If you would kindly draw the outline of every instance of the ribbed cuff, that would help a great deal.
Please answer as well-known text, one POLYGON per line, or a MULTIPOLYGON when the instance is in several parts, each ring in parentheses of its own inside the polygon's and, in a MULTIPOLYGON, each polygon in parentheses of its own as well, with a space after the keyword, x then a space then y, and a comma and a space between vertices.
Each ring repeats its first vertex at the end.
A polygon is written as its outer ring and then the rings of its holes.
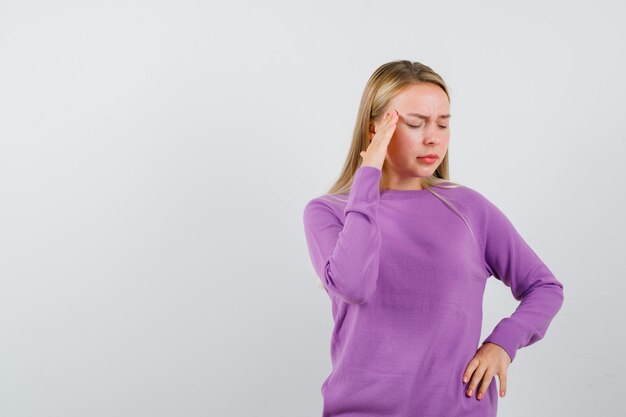
POLYGON ((509 318, 505 318, 498 323, 492 332, 483 342, 484 343, 488 342, 496 344, 503 348, 509 355, 512 363, 519 347, 519 335, 523 332, 513 320, 509 318))

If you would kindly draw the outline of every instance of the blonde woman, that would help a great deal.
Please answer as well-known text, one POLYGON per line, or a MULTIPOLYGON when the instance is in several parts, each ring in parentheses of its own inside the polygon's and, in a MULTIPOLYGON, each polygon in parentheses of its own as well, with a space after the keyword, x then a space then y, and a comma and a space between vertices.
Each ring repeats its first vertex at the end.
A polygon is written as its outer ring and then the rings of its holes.
POLYGON ((328 192, 307 202, 303 214, 306 242, 314 269, 331 301, 334 324, 331 340, 332 371, 322 384, 323 416, 442 416, 491 417, 497 414, 498 392, 494 377, 498 376, 501 398, 506 394, 507 370, 519 349, 541 340, 564 301, 563 286, 500 210, 477 190, 449 181, 450 97, 442 77, 422 63, 403 60, 383 64, 371 75, 363 93, 348 156, 338 180, 328 192), (479 347, 484 289, 490 275, 505 283, 520 303, 512 315, 501 320, 479 347))

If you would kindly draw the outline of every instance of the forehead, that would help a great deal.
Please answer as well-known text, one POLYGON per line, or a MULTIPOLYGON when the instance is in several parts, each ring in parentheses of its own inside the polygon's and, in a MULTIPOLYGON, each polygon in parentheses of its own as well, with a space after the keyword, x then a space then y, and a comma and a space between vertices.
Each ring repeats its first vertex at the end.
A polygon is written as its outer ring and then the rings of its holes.
POLYGON ((422 83, 409 86, 394 96, 390 103, 391 106, 397 108, 400 112, 409 113, 417 113, 429 116, 433 116, 437 117, 445 114, 449 114, 450 104, 447 96, 441 87, 431 83, 422 83))

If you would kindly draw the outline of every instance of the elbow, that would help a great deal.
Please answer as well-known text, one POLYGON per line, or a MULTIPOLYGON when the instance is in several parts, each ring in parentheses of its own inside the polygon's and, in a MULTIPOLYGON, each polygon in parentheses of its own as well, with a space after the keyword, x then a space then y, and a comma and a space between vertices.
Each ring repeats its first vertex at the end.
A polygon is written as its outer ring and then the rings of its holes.
POLYGON ((561 308, 564 302, 564 292, 563 288, 564 288, 563 284, 555 279, 555 281, 553 284, 548 286, 548 288, 553 291, 551 292, 554 294, 554 298, 556 299, 555 303, 557 306, 557 311, 561 308))
POLYGON ((555 278, 554 277, 554 282, 552 286, 550 287, 555 295, 553 296, 556 298, 559 310, 563 304, 564 300, 564 285, 559 281, 555 278))
POLYGON ((518 301, 526 298, 537 292, 543 296, 552 298, 562 303, 564 298, 563 284, 551 275, 548 280, 539 279, 536 281, 522 292, 515 290, 514 296, 518 301))
POLYGON ((378 268, 377 264, 371 266, 375 266, 364 271, 348 273, 338 272, 333 266, 331 262, 328 262, 325 269, 325 279, 327 287, 341 300, 349 304, 358 305, 364 304, 370 300, 375 291, 377 286, 378 268))

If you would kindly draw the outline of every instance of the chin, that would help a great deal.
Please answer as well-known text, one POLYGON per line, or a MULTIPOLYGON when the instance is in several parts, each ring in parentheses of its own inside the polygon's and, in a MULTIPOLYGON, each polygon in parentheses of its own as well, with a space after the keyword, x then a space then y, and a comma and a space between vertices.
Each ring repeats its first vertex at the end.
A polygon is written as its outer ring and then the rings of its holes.
POLYGON ((429 176, 433 174, 436 170, 440 164, 436 164, 426 165, 418 163, 416 171, 420 173, 420 176, 429 176))
POLYGON ((418 176, 429 176, 433 174, 436 170, 438 166, 433 165, 431 166, 419 166, 416 168, 414 167, 408 171, 412 171, 418 176))

